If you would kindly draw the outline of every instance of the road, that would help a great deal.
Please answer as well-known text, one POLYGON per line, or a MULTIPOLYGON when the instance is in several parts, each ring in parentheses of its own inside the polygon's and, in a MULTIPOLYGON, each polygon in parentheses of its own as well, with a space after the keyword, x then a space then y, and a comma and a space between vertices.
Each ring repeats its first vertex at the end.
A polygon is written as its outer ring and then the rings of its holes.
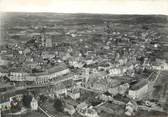
POLYGON ((54 115, 50 114, 45 110, 39 106, 38 108, 48 117, 56 117, 54 115))

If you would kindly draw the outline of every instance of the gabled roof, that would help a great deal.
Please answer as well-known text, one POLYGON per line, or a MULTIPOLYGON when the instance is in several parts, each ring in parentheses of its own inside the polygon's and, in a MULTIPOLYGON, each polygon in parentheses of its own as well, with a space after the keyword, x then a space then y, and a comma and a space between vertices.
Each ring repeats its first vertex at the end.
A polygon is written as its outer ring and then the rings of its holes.
POLYGON ((148 81, 145 79, 140 80, 138 83, 137 83, 133 85, 132 85, 130 89, 133 90, 138 90, 146 85, 147 85, 148 81))

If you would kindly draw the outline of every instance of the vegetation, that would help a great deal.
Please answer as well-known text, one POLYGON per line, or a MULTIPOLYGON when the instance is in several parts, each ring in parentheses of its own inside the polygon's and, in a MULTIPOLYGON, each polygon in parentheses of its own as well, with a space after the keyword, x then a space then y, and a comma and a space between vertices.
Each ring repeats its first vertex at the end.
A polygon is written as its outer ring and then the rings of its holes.
POLYGON ((23 105, 28 108, 30 108, 30 104, 32 100, 32 96, 30 95, 24 95, 23 98, 23 105))
POLYGON ((61 100, 59 99, 55 99, 54 101, 54 105, 53 105, 57 112, 63 112, 63 104, 61 100))

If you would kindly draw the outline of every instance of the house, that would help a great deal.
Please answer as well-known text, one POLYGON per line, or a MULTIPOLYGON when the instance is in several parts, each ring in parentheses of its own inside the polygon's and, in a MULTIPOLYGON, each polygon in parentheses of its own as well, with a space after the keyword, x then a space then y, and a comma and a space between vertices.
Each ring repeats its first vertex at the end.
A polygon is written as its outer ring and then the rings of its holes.
POLYGON ((50 89, 50 92, 54 93, 57 97, 61 97, 61 95, 67 95, 67 90, 64 84, 62 83, 60 83, 54 86, 50 89))
POLYGON ((8 76, 8 71, 4 69, 1 67, 0 68, 0 77, 3 76, 1 77, 5 76, 8 76))
POLYGON ((166 60, 158 59, 156 59, 156 61, 152 66, 153 69, 156 70, 160 70, 167 71, 168 69, 168 62, 167 64, 166 60))
POLYGON ((119 59, 118 61, 120 65, 122 65, 126 64, 128 60, 127 60, 126 56, 125 58, 119 59))
POLYGON ((92 89, 102 91, 106 91, 107 90, 107 86, 104 84, 100 82, 97 82, 93 84, 92 89))
POLYGON ((46 38, 46 41, 45 46, 48 47, 52 47, 53 46, 53 42, 51 38, 46 38))
MULTIPOLYGON (((9 77, 10 81, 25 81, 26 80, 26 76, 28 76, 28 73, 22 72, 18 72, 12 71, 14 72, 10 72, 10 76, 9 77)), ((30 80, 30 79, 29 78, 29 80, 30 80)))
POLYGON ((168 63, 163 63, 159 65, 154 65, 151 67, 155 70, 160 70, 167 71, 168 69, 168 63))
POLYGON ((133 84, 130 88, 128 94, 129 97, 133 99, 141 99, 147 94, 148 90, 148 81, 145 79, 140 80, 138 83, 133 84))
POLYGON ((84 114, 84 116, 89 117, 99 117, 97 113, 94 109, 89 108, 87 109, 86 110, 84 114))
POLYGON ((123 84, 113 88, 109 88, 108 91, 108 92, 114 96, 118 94, 123 95, 125 95, 127 90, 129 89, 129 85, 130 84, 127 83, 123 84))
POLYGON ((51 59, 55 57, 55 53, 53 52, 54 53, 45 51, 41 53, 43 54, 41 55, 43 59, 49 59, 47 58, 51 59))
POLYGON ((30 103, 32 111, 33 110, 37 110, 38 108, 38 104, 37 100, 33 97, 31 103, 30 103))
POLYGON ((74 67, 77 68, 81 68, 85 65, 81 62, 77 61, 73 60, 75 61, 69 61, 69 64, 74 67))
POLYGON ((126 109, 125 107, 126 110, 125 115, 130 116, 134 115, 135 111, 137 111, 138 107, 137 103, 134 101, 129 101, 126 105, 126 109))
POLYGON ((31 52, 30 48, 26 48, 23 52, 25 55, 31 52))
MULTIPOLYGON (((71 60, 72 56, 71 57, 70 52, 65 53, 67 54, 63 53, 66 54, 61 57, 62 59, 63 60, 71 60)), ((70 61, 70 62, 71 62, 72 61, 70 61)))
POLYGON ((108 71, 110 72, 109 75, 112 76, 123 76, 123 74, 128 70, 124 67, 120 67, 116 68, 113 68, 108 71))
POLYGON ((74 107, 72 105, 66 104, 65 103, 64 112, 66 112, 70 115, 72 115, 76 112, 74 107))
POLYGON ((85 103, 87 102, 83 102, 79 104, 78 104, 76 108, 77 111, 79 111, 87 108, 88 106, 89 105, 85 103))
POLYGON ((70 71, 66 66, 64 63, 60 63, 55 66, 47 69, 46 71, 38 73, 31 73, 31 74, 24 72, 19 72, 15 71, 17 72, 14 71, 10 73, 9 79, 12 81, 32 81, 38 83, 36 84, 41 83, 42 83, 52 79, 56 77, 64 75, 69 73, 70 71))
POLYGON ((100 95, 99 98, 100 100, 107 101, 113 101, 113 98, 111 94, 107 92, 105 92, 105 93, 100 95))
POLYGON ((10 110, 11 106, 9 98, 5 98, 1 97, 0 100, 0 109, 1 111, 10 110))
POLYGON ((93 109, 92 108, 88 108, 88 104, 87 104, 84 102, 80 103, 79 106, 78 104, 76 109, 77 111, 81 116, 88 117, 98 117, 98 116, 97 112, 93 109))
POLYGON ((14 98, 18 101, 21 101, 22 100, 23 92, 26 92, 23 90, 16 91, 14 92, 15 91, 11 89, 4 92, 1 92, 0 95, 0 109, 1 111, 10 110, 11 108, 11 102, 12 102, 14 98))
POLYGON ((95 90, 101 91, 105 91, 109 88, 107 88, 108 84, 107 86, 107 81, 103 79, 101 79, 96 81, 92 84, 91 88, 95 90))
POLYGON ((7 60, 3 60, 0 55, 0 66, 3 65, 7 65, 8 63, 8 61, 7 60))
POLYGON ((13 99, 14 98, 19 101, 22 101, 23 97, 23 94, 19 94, 12 96, 9 98, 11 102, 13 99))
POLYGON ((66 94, 71 97, 71 98, 75 100, 79 98, 80 98, 80 94, 79 89, 73 89, 66 94))
POLYGON ((35 76, 36 76, 36 82, 39 82, 37 83, 42 82, 53 79, 55 78, 69 73, 71 71, 65 66, 63 66, 59 64, 58 65, 48 69, 46 71, 39 73, 31 74, 35 76))
POLYGON ((78 86, 81 86, 84 81, 86 81, 84 76, 78 75, 74 75, 74 80, 73 78, 74 83, 78 86))

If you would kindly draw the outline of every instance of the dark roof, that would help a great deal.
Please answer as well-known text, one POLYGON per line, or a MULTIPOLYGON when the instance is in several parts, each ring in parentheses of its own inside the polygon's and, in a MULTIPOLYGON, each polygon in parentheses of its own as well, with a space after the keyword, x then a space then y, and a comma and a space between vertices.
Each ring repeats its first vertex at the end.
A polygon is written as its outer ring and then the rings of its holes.
POLYGON ((61 64, 57 64, 57 65, 53 67, 48 69, 48 72, 51 73, 57 72, 67 69, 67 66, 63 63, 59 63, 61 64))
POLYGON ((143 79, 141 80, 135 84, 134 84, 129 88, 132 90, 137 90, 141 88, 147 84, 148 83, 146 79, 143 79))
POLYGON ((46 71, 38 73, 31 74, 32 76, 36 75, 34 76, 45 75, 52 74, 53 73, 62 71, 66 69, 68 69, 66 65, 64 63, 60 63, 58 64, 53 67, 47 69, 46 71))
POLYGON ((0 72, 3 73, 7 73, 8 71, 8 69, 6 68, 2 68, 4 67, 0 66, 0 72))
POLYGON ((58 81, 67 79, 71 77, 74 77, 74 73, 68 73, 70 74, 66 74, 62 76, 59 76, 53 79, 52 82, 58 82, 58 81))
POLYGON ((111 92, 110 94, 108 91, 104 93, 105 95, 110 96, 111 96, 111 92))

